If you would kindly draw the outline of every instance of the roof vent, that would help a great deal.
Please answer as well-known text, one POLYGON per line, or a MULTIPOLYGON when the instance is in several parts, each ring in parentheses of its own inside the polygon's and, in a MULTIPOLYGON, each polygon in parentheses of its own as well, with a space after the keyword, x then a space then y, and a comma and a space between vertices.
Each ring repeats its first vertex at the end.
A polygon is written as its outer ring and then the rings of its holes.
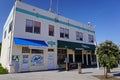
POLYGON ((88 25, 91 25, 91 22, 88 22, 88 25))

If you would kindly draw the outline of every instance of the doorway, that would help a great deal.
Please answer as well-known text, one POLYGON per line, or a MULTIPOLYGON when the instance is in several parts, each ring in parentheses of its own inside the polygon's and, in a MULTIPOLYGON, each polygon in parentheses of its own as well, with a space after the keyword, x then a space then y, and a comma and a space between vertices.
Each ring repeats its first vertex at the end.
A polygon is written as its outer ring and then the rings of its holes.
POLYGON ((92 55, 88 54, 88 65, 91 65, 91 56, 92 55))
POLYGON ((28 71, 29 69, 29 55, 22 55, 22 71, 28 71))
POLYGON ((84 56, 84 65, 87 65, 86 58, 86 54, 82 55, 84 56))
POLYGON ((48 53, 48 59, 47 57, 48 63, 48 69, 54 69, 55 68, 54 59, 54 53, 48 53))

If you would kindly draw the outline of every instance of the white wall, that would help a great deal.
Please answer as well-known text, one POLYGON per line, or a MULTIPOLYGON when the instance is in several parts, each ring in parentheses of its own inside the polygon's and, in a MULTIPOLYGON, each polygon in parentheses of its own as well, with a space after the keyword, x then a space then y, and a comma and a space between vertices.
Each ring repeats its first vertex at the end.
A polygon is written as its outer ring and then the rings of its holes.
MULTIPOLYGON (((89 43, 88 40, 88 34, 91 34, 95 36, 95 34, 87 31, 78 29, 73 27, 69 27, 65 25, 58 23, 48 20, 40 18, 26 14, 20 12, 16 12, 16 18, 15 25, 14 36, 17 37, 32 39, 39 40, 57 40, 55 41, 59 40, 63 40, 68 41, 82 43, 93 44, 95 43, 89 43), (41 33, 39 34, 37 34, 25 32, 26 23, 26 19, 34 20, 37 21, 41 22, 41 33), (66 28, 69 29, 69 39, 60 38, 60 27, 66 28), (48 25, 51 24, 55 26, 55 33, 54 37, 52 37, 48 36, 48 25), (76 31, 82 32, 84 36, 84 41, 77 41, 76 38, 76 31)), ((29 5, 27 5, 24 3, 18 2, 17 5, 17 7, 22 8, 22 9, 36 13, 37 13, 47 16, 51 18, 55 18, 56 16, 56 14, 40 9, 29 5), (35 11, 33 10, 34 8, 35 10, 35 11)), ((94 31, 94 28, 93 28, 89 26, 75 21, 61 16, 58 16, 58 19, 65 22, 68 22, 69 19, 69 23, 80 26, 87 29, 94 31)))
MULTIPOLYGON (((47 42, 48 41, 52 41, 56 42, 56 45, 52 46, 54 47, 49 46, 49 48, 54 48, 55 50, 55 56, 56 56, 55 60, 57 61, 57 40, 63 40, 68 41, 82 43, 93 44, 95 43, 88 43, 88 34, 91 34, 95 36, 95 34, 87 31, 78 29, 73 27, 69 27, 65 25, 59 23, 44 19, 33 16, 19 12, 16 12, 15 15, 15 23, 13 23, 14 27, 12 39, 13 39, 13 37, 25 38, 30 39, 39 40, 43 40, 47 42), (34 20, 37 21, 41 22, 41 33, 39 34, 37 34, 25 32, 26 23, 26 19, 34 20), (69 39, 66 39, 60 38, 60 27, 61 27, 69 29, 69 39), (84 36, 84 41, 76 41, 76 31, 83 32, 84 36), (49 24, 54 25, 54 35, 53 37, 49 36, 48 35, 48 26, 49 24)), ((18 47, 14 46, 10 40, 11 38, 11 33, 8 34, 9 25, 10 23, 13 19, 13 8, 5 24, 3 31, 2 47, 1 54, 1 60, 2 64, 4 67, 8 67, 10 63, 9 64, 10 60, 11 54, 21 54, 20 50, 21 50, 20 46, 18 47), (8 52, 10 51, 10 42, 11 44, 13 46, 12 53, 8 52), (4 40, 4 34, 5 30, 7 30, 6 34, 6 38, 4 40)), ((18 1, 16 4, 17 6, 18 7, 22 9, 36 13, 38 13, 45 16, 55 19, 56 18, 56 14, 40 9, 26 4, 18 1)), ((58 16, 58 19, 61 21, 68 22, 69 19, 69 23, 72 24, 83 27, 84 28, 94 31, 94 28, 90 27, 89 27, 86 25, 75 21, 61 16, 58 16)), ((57 62, 55 64, 57 67, 57 62)), ((47 56, 47 51, 46 54, 47 56)))
POLYGON ((11 33, 12 32, 8 33, 9 27, 9 25, 13 19, 13 7, 7 19, 3 28, 3 32, 2 41, 1 54, 1 62, 3 67, 7 67, 8 68, 9 67, 10 57, 9 53, 10 49, 10 41, 11 37, 11 33), (6 30, 6 38, 4 38, 4 34, 6 30))

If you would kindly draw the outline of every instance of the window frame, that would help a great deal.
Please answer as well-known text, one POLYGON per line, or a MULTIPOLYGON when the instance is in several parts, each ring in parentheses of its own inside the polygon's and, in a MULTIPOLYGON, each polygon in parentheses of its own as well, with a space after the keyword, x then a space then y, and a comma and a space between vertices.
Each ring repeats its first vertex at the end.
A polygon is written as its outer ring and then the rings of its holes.
POLYGON ((83 41, 83 33, 81 32, 76 31, 76 40, 81 41, 83 41))
POLYGON ((60 38, 64 38, 69 39, 69 29, 60 27, 60 38))
POLYGON ((54 25, 49 25, 49 36, 54 36, 54 25), (51 28, 52 28, 52 29, 51 30, 51 28), (52 30, 53 30, 53 31, 52 32, 52 30))
POLYGON ((31 51, 32 50, 28 47, 22 47, 22 53, 30 53, 31 51), (25 50, 26 48, 26 52, 25 50))
POLYGON ((33 21, 33 33, 38 34, 42 33, 41 32, 41 22, 35 21, 33 21), (39 28, 40 29, 36 29, 40 31, 36 32, 35 33, 35 28, 39 28), (35 22, 38 23, 36 27, 35 25, 35 22), (39 23, 39 27, 38 25, 39 23))
POLYGON ((9 34, 12 30, 13 24, 13 20, 12 20, 9 25, 9 29, 8 32, 9 34))
POLYGON ((90 34, 88 34, 88 42, 93 43, 94 43, 94 36, 90 34))
POLYGON ((38 49, 31 49, 31 54, 44 54, 44 50, 38 49), (39 52, 34 52, 37 51, 39 52), (33 50, 34 50, 34 51, 33 52, 33 50))
POLYGON ((7 30, 5 30, 4 33, 4 39, 5 39, 7 34, 7 30))
POLYGON ((26 22, 25 32, 32 33, 33 33, 34 29, 33 30, 34 25, 34 21, 29 19, 26 19, 26 22), (32 25, 29 24, 29 22, 27 24, 27 21, 30 21, 33 23, 31 23, 32 25), (32 30, 29 29, 32 28, 32 30), (28 30, 27 31, 27 29, 28 29, 28 30))

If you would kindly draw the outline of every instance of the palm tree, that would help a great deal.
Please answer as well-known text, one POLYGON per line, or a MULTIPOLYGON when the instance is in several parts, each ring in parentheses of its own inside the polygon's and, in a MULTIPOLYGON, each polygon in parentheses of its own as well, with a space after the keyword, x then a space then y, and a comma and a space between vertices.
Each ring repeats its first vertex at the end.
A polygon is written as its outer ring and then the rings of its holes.
POLYGON ((112 42, 112 41, 107 40, 104 42, 100 43, 98 47, 96 49, 96 53, 98 56, 98 60, 101 66, 104 67, 104 74, 106 79, 107 77, 107 73, 111 71, 109 70, 115 67, 117 67, 118 63, 118 60, 119 56, 118 58, 119 53, 119 49, 117 45, 112 42))

